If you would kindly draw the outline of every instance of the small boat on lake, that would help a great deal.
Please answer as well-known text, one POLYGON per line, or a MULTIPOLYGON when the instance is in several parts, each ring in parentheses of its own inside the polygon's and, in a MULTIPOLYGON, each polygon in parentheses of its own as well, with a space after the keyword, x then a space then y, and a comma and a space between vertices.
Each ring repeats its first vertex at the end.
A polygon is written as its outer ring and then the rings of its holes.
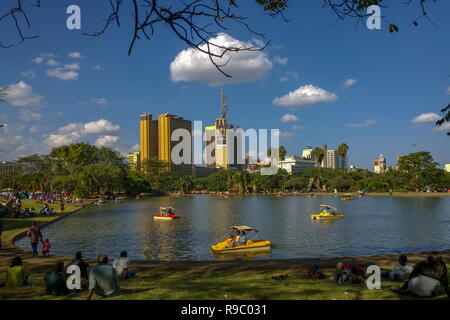
POLYGON ((177 216, 173 207, 160 207, 160 213, 157 215, 153 215, 154 220, 172 220, 180 218, 180 216, 177 216))
POLYGON ((311 215, 311 219, 316 220, 330 220, 335 219, 342 218, 345 216, 344 215, 337 213, 337 209, 332 207, 328 205, 321 205, 319 206, 323 209, 322 210, 319 214, 313 214, 311 215))
POLYGON ((344 194, 341 198, 341 200, 347 201, 350 200, 354 200, 354 197, 350 194, 344 194))
POLYGON ((271 242, 267 240, 261 240, 257 238, 259 231, 251 227, 247 226, 232 226, 231 228, 232 232, 225 240, 215 245, 211 246, 211 249, 216 253, 238 253, 254 251, 269 251, 271 248, 271 242), (247 233, 251 233, 251 231, 255 233, 252 241, 247 238, 247 233))

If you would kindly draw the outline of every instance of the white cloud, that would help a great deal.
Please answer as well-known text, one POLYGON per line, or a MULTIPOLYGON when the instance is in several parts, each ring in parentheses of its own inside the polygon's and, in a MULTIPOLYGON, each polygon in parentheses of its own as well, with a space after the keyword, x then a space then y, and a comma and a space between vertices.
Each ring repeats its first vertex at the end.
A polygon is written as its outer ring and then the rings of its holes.
POLYGON ((68 57, 78 59, 80 59, 87 58, 85 57, 79 52, 70 52, 68 55, 68 57))
POLYGON ((3 99, 9 104, 15 106, 24 107, 26 106, 31 107, 40 105, 43 97, 41 95, 35 94, 33 92, 32 86, 27 84, 23 80, 18 83, 7 86, 7 94, 3 99))
POLYGON ((70 64, 64 64, 64 69, 69 70, 80 70, 80 65, 77 63, 72 63, 70 64))
POLYGON ((297 72, 293 71, 286 71, 284 75, 277 80, 280 82, 285 82, 291 79, 293 79, 295 80, 299 78, 299 74, 297 72))
POLYGON ((34 125, 30 127, 29 130, 30 133, 36 133, 40 131, 41 129, 41 127, 36 125, 34 125))
POLYGON ((283 65, 287 65, 288 61, 288 58, 283 58, 279 56, 275 56, 273 60, 276 63, 283 65))
POLYGON ((72 70, 68 71, 65 71, 63 68, 59 67, 54 69, 48 70, 46 72, 49 77, 52 77, 57 78, 63 80, 76 80, 78 77, 78 72, 72 70))
POLYGON ((100 136, 95 142, 95 145, 98 147, 109 147, 113 146, 118 140, 119 138, 118 136, 106 135, 102 135, 104 136, 100 136))
POLYGON ((350 79, 346 79, 343 83, 343 87, 344 89, 349 87, 353 85, 358 82, 358 80, 349 78, 350 79))
POLYGON ((30 138, 26 138, 21 132, 27 127, 25 126, 12 124, 5 129, 0 135, 0 141, 2 161, 8 161, 17 159, 19 157, 28 155, 40 152, 40 148, 41 146, 30 138))
POLYGON ((24 71, 20 72, 20 74, 21 76, 29 79, 33 79, 36 78, 36 73, 32 70, 28 70, 30 71, 24 71))
POLYGON ((287 113, 283 115, 280 119, 281 122, 295 122, 299 120, 298 117, 293 114, 291 114, 287 113))
POLYGON ((57 131, 47 136, 46 137, 45 142, 48 146, 57 147, 77 142, 92 135, 98 135, 96 143, 106 143, 111 142, 116 138, 112 138, 109 136, 115 136, 120 130, 120 126, 112 124, 109 120, 101 119, 99 120, 86 123, 71 123, 56 130, 57 131))
POLYGON ((441 126, 437 126, 434 128, 432 129, 435 131, 450 131, 450 122, 444 122, 441 126))
MULTIPOLYGON (((235 83, 252 82, 257 80, 264 76, 268 71, 272 69, 272 64, 264 51, 250 51, 226 52, 222 58, 212 58, 219 65, 223 65, 222 70, 233 77, 227 77, 217 70, 210 60, 208 55, 196 49, 190 48, 180 52, 170 64, 171 78, 174 82, 183 81, 195 81, 206 84, 210 86, 216 86, 224 84, 235 83)), ((225 47, 250 48, 255 48, 255 40, 246 42, 237 40, 225 33, 220 33, 214 38, 210 39, 210 43, 225 47)), ((222 54, 224 49, 212 47, 211 51, 216 54, 222 54)), ((200 47, 206 51, 206 43, 200 47)))
POLYGON ((346 126, 353 128, 364 127, 368 127, 377 123, 377 121, 372 119, 368 120, 364 121, 366 122, 360 123, 347 123, 346 126))
POLYGON ((299 125, 293 125, 291 128, 294 130, 299 131, 297 130, 302 130, 305 128, 303 126, 299 125))
POLYGON ((37 112, 31 111, 33 110, 22 109, 20 113, 20 119, 21 119, 27 122, 32 121, 36 121, 41 119, 42 118, 42 114, 37 112))
POLYGON ((107 104, 107 100, 104 98, 92 98, 91 101, 92 104, 102 105, 107 104))
POLYGON ((447 89, 447 94, 449 94, 450 96, 450 85, 447 89))
POLYGON ((323 102, 333 102, 337 99, 337 95, 333 93, 327 91, 321 88, 316 87, 312 85, 305 85, 293 91, 291 91, 286 95, 281 97, 277 97, 273 100, 273 104, 291 108, 299 108, 304 107, 308 105, 323 102))
POLYGON ((60 65, 60 63, 53 59, 49 59, 47 62, 47 65, 52 66, 56 66, 60 65))
POLYGON ((425 123, 436 122, 436 121, 441 119, 442 117, 435 113, 424 113, 415 117, 411 122, 416 124, 425 123))
POLYGON ((37 57, 33 59, 32 58, 32 62, 34 62, 38 64, 40 64, 44 61, 44 57, 40 56, 37 57))
MULTIPOLYGON (((286 132, 278 131, 278 135, 280 140, 285 140, 290 138, 294 136, 295 135, 291 132, 286 132)), ((276 137, 276 134, 275 135, 276 137)))
POLYGON ((104 69, 101 65, 97 64, 99 65, 95 65, 92 69, 92 70, 97 71, 105 70, 104 69))

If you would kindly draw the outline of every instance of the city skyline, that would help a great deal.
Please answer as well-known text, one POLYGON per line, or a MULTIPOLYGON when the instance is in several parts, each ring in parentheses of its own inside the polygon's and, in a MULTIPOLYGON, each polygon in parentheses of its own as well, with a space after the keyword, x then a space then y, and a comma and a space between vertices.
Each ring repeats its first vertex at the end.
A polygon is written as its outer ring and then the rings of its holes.
MULTIPOLYGON (((450 161, 450 148, 441 148, 450 142, 443 129, 434 126, 441 108, 448 103, 450 81, 443 69, 450 55, 450 45, 446 39, 450 24, 445 18, 444 10, 438 11, 431 7, 429 13, 440 28, 422 22, 419 28, 401 26, 399 34, 389 34, 385 23, 382 30, 372 31, 348 21, 334 23, 331 14, 312 4, 293 4, 289 11, 295 19, 287 24, 268 17, 252 19, 256 28, 266 32, 272 44, 264 50, 236 55, 229 65, 233 78, 226 78, 211 66, 194 69, 187 68, 188 57, 192 54, 194 64, 202 60, 184 44, 176 41, 163 30, 155 42, 139 43, 131 58, 126 55, 127 33, 121 31, 96 38, 85 37, 81 32, 67 30, 64 25, 64 13, 69 1, 61 1, 43 15, 34 25, 41 34, 40 38, 31 40, 0 51, 1 87, 9 87, 14 94, 0 105, 0 122, 9 125, 0 129, 1 161, 36 153, 47 154, 52 147, 75 142, 86 142, 119 150, 125 155, 138 149, 139 133, 135 125, 136 116, 145 113, 161 114, 165 113, 176 114, 193 121, 199 120, 211 125, 218 115, 219 88, 224 87, 228 97, 230 122, 245 128, 277 128, 281 129, 280 144, 285 146, 289 154, 298 155, 305 145, 320 146, 324 144, 336 146, 343 142, 349 145, 348 164, 372 170, 372 159, 384 153, 389 167, 397 156, 423 150, 430 151, 441 167, 450 161), (249 61, 255 61, 253 69, 249 68, 249 61), (297 30, 294 35, 287 30, 297 30), (424 46, 416 47, 419 42, 424 46)), ((218 35, 216 40, 225 43, 236 41, 260 45, 263 40, 240 29, 232 28, 218 35)), ((100 22, 86 14, 82 31, 94 30, 100 22)), ((92 12, 97 7, 86 1, 78 1, 84 12, 92 12)), ((395 6, 390 11, 405 10, 405 14, 414 14, 414 8, 395 6)), ((242 7, 243 13, 251 13, 254 8, 250 4, 242 7)))

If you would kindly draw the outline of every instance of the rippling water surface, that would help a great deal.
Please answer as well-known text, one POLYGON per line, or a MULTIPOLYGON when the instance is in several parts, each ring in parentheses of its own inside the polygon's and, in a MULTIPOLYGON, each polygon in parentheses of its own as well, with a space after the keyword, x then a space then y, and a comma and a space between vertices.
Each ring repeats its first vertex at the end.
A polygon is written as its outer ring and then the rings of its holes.
MULTIPOLYGON (((214 255, 209 247, 222 240, 230 226, 244 224, 260 230, 260 238, 271 240, 274 246, 269 254, 254 257, 258 259, 323 257, 421 251, 426 250, 441 250, 450 248, 450 198, 404 197, 371 197, 345 202, 334 196, 319 196, 313 199, 302 196, 287 196, 279 198, 272 196, 230 196, 229 198, 199 195, 182 197, 161 197, 125 201, 121 203, 109 202, 102 205, 93 205, 43 229, 43 235, 53 243, 52 254, 71 256, 80 249, 86 257, 93 257, 98 253, 105 253, 111 256, 117 256, 121 250, 127 250, 131 259, 184 260, 208 260, 230 258, 214 255), (335 207, 346 217, 332 221, 312 221, 309 215, 317 212, 320 204, 325 203, 335 207), (173 206, 182 219, 170 221, 153 220, 152 215, 158 213, 159 206, 173 206)), ((29 249, 29 239, 25 237, 16 244, 29 249)))

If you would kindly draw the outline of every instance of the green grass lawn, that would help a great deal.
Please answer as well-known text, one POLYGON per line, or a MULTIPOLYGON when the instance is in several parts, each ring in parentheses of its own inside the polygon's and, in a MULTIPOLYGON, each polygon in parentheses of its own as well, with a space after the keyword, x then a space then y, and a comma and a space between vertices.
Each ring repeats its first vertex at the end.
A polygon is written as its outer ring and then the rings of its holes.
MULTIPOLYGON (((122 294, 109 299, 144 300, 176 300, 180 299, 193 300, 226 300, 230 299, 243 300, 306 300, 310 299, 317 300, 352 300, 356 299, 373 300, 420 299, 400 294, 390 291, 403 283, 383 280, 381 290, 368 290, 365 284, 353 284, 339 285, 329 279, 323 280, 305 280, 304 271, 300 269, 297 273, 292 271, 283 273, 277 272, 258 271, 248 272, 190 272, 182 271, 169 274, 160 271, 156 272, 141 272, 134 278, 120 282, 122 294), (272 275, 288 274, 287 278, 283 280, 273 280, 272 275)), ((43 274, 34 274, 29 278, 38 281, 35 285, 22 288, 0 288, 0 299, 85 299, 87 295, 87 290, 82 291, 77 297, 54 297, 45 295, 45 287, 43 281, 43 274)), ((329 277, 334 273, 332 269, 324 269, 325 274, 329 277)), ((436 299, 446 299, 446 295, 442 293, 436 299)))
MULTIPOLYGON (((60 204, 61 203, 57 202, 53 204, 49 204, 49 207, 53 209, 58 214, 55 216, 50 216, 22 218, 11 218, 10 216, 6 216, 0 217, 0 220, 3 224, 3 229, 2 240, 5 244, 10 242, 10 241, 16 234, 26 230, 34 220, 38 225, 49 221, 53 219, 57 216, 61 214, 60 208, 60 204)), ((33 207, 32 213, 39 214, 39 212, 43 206, 43 203, 39 203, 37 200, 27 199, 23 199, 22 202, 21 211, 26 208, 32 209, 33 207)), ((80 208, 80 204, 74 204, 66 203, 64 212, 69 212, 80 208)))

